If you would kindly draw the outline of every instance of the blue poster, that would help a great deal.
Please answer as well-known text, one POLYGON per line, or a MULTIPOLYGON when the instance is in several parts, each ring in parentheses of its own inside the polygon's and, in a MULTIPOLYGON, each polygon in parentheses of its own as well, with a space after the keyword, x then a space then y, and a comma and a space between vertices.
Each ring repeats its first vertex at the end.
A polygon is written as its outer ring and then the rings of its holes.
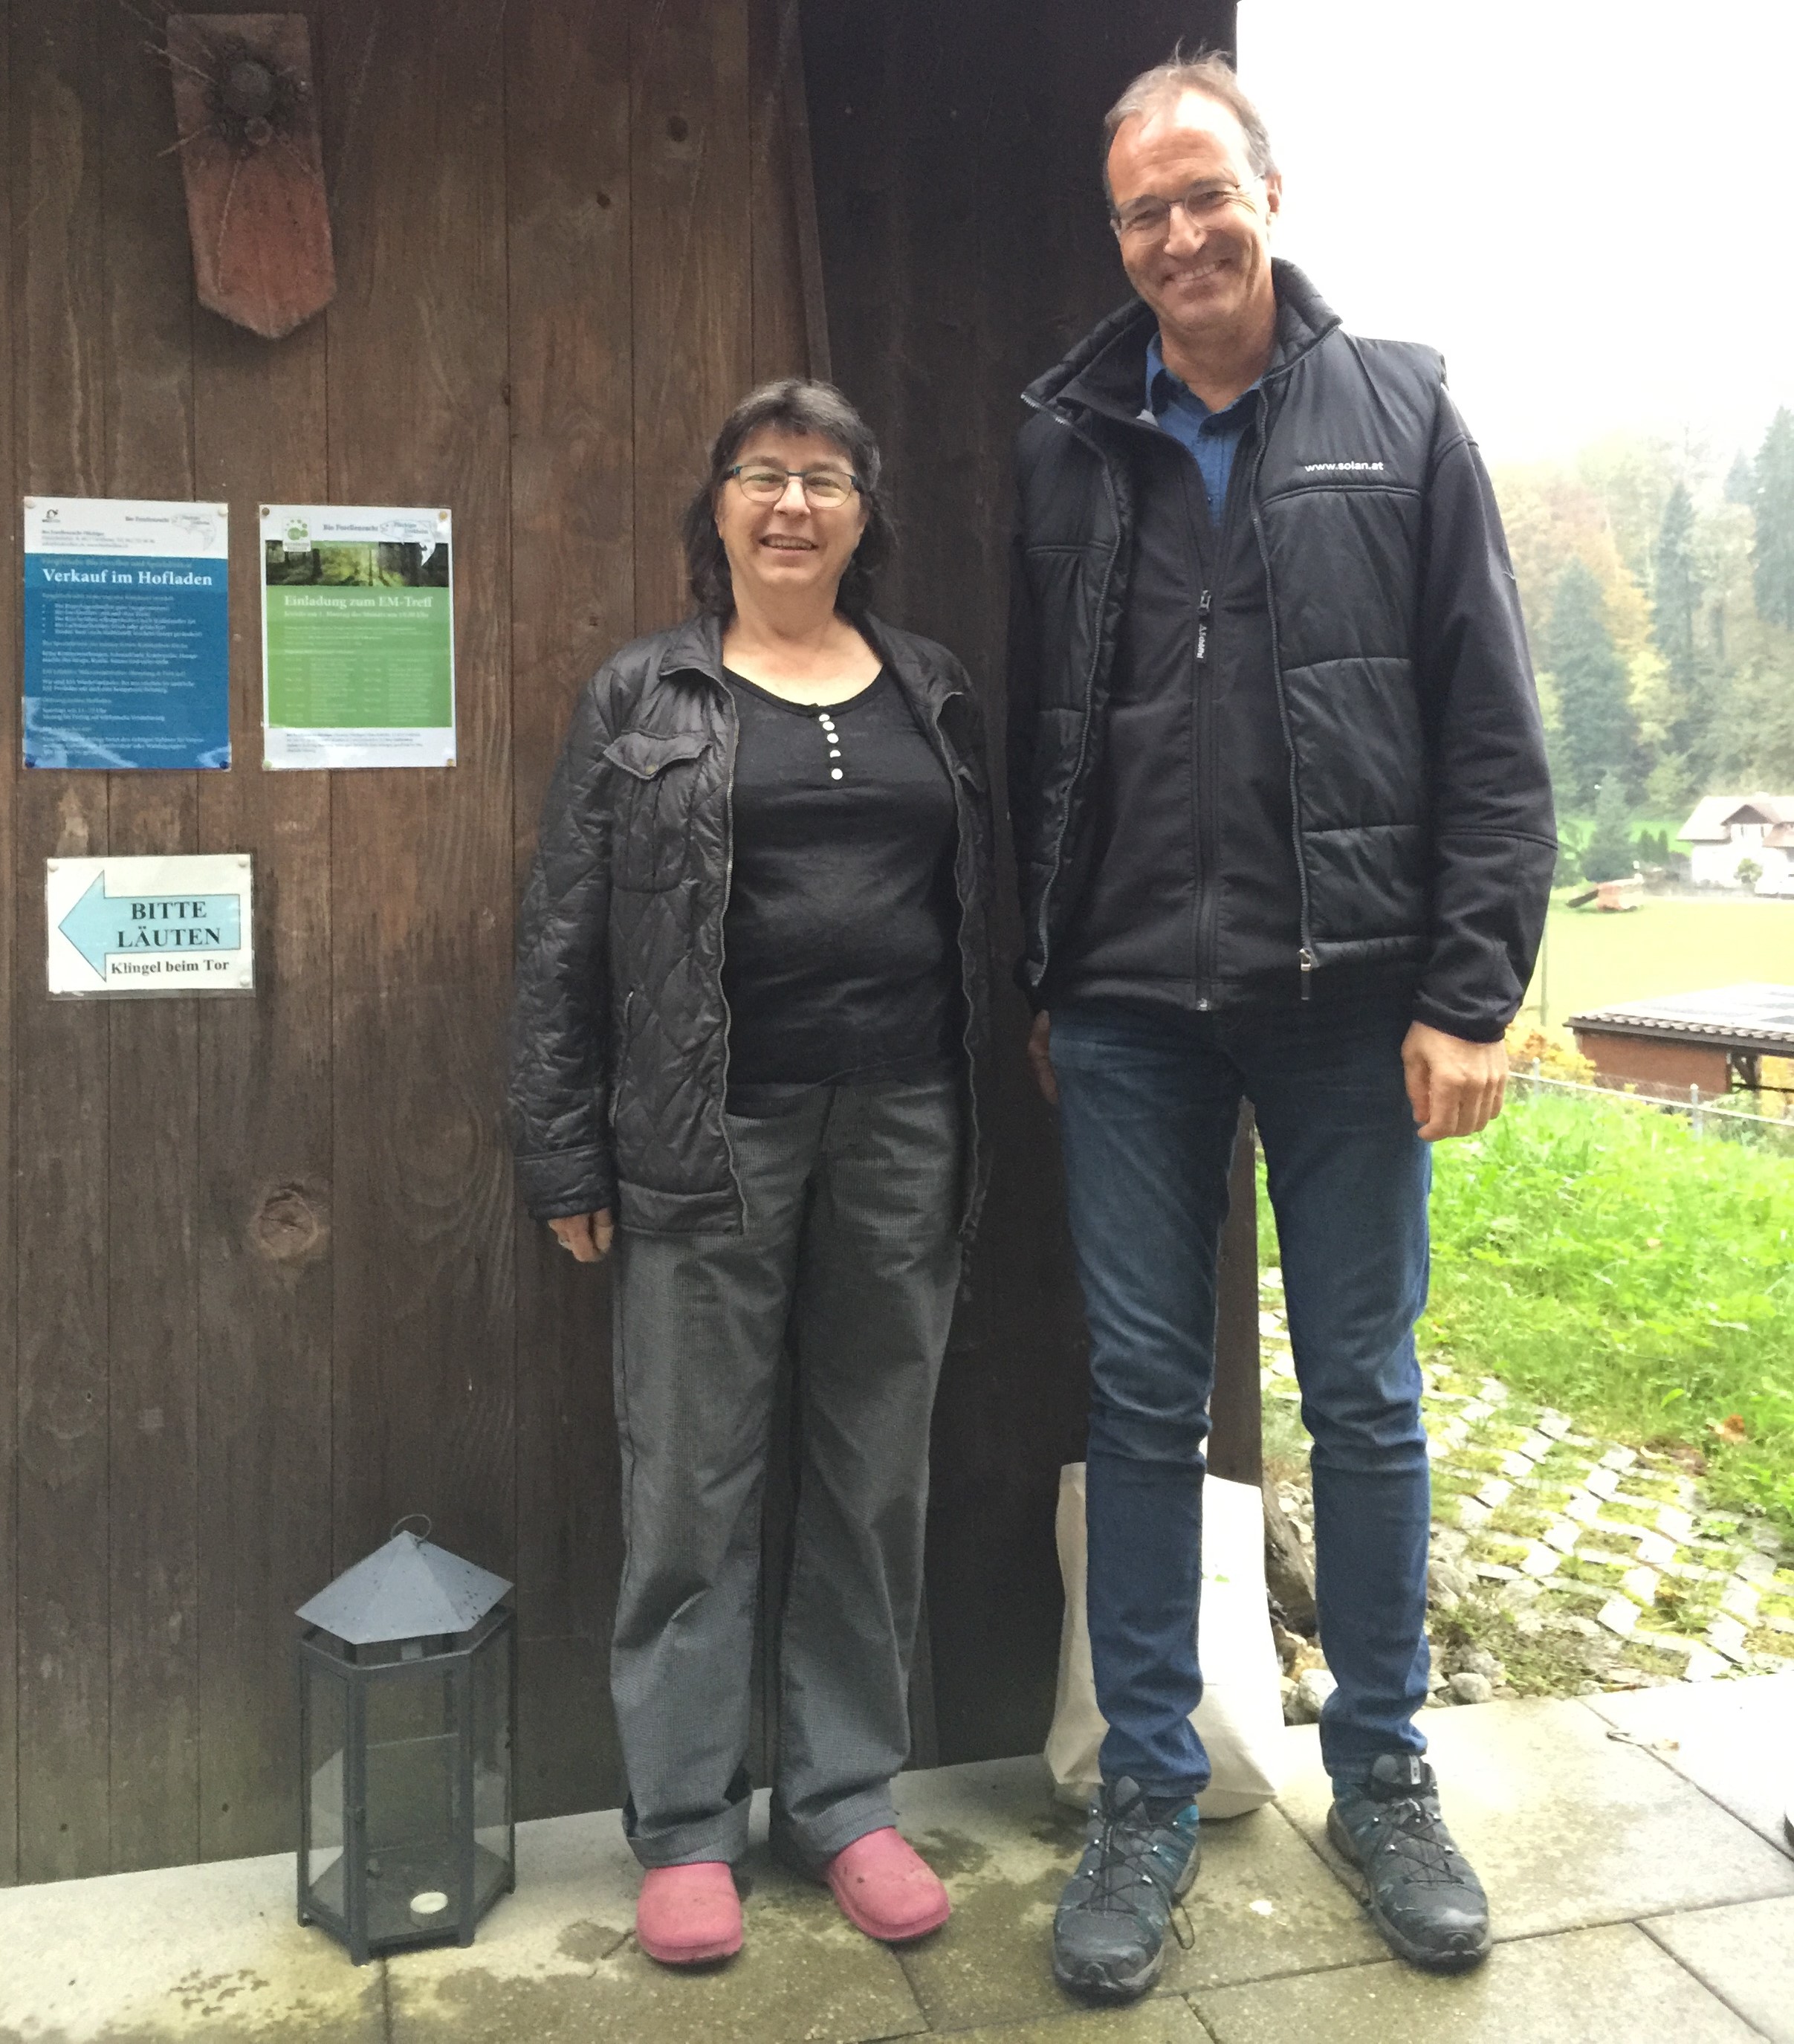
POLYGON ((228 516, 225 505, 33 497, 25 501, 24 611, 24 757, 26 767, 70 769, 227 769, 230 763, 229 713, 228 516))

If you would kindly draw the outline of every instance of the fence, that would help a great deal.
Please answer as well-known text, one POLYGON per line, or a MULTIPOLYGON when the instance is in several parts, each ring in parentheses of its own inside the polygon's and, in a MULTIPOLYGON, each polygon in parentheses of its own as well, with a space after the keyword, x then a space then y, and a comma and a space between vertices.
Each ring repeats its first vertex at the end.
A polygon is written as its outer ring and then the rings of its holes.
POLYGON ((1714 1130, 1723 1135, 1765 1142, 1794 1157, 1794 1119, 1764 1115, 1718 1104, 1736 1095, 1704 1093, 1697 1084, 1682 1089, 1654 1082, 1627 1082, 1623 1086, 1594 1085, 1544 1076, 1541 1060, 1535 1058, 1528 1066, 1515 1066, 1510 1073, 1510 1085, 1518 1089, 1633 1105, 1688 1116, 1691 1132, 1699 1136, 1714 1130))

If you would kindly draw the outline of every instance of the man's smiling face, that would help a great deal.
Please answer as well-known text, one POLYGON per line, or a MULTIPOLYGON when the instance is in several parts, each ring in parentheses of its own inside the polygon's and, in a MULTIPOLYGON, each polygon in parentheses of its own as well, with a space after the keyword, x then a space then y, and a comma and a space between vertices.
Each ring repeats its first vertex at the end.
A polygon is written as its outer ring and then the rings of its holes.
POLYGON ((1124 121, 1109 148, 1108 175, 1123 262, 1130 281, 1167 332, 1196 346, 1258 316, 1270 302, 1270 224, 1281 202, 1281 179, 1276 171, 1262 179, 1250 170, 1246 136, 1230 110, 1193 91, 1170 106, 1124 121), (1149 213, 1194 193, 1210 199, 1199 220, 1179 204, 1154 224, 1135 230, 1128 223, 1143 208, 1149 213))

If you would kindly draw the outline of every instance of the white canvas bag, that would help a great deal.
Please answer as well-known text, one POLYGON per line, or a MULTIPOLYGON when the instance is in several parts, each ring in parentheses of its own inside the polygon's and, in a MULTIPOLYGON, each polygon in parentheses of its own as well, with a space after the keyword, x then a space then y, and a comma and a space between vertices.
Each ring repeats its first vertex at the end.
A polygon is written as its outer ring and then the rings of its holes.
MULTIPOLYGON (((1264 1571, 1262 1498, 1257 1487, 1210 1477, 1204 1478, 1203 1512, 1204 1570, 1197 1633, 1204 1696, 1192 1719, 1212 1764, 1212 1779, 1197 1801, 1205 1819, 1236 1816, 1274 1798, 1281 1785, 1285 1749, 1280 1667, 1271 1634, 1264 1571)), ((1066 1599, 1055 1715, 1044 1750, 1061 1800, 1082 1805, 1100 1783, 1098 1750, 1108 1729, 1096 1701, 1086 1607, 1085 1468, 1078 1462, 1062 1469, 1055 1531, 1066 1599)))

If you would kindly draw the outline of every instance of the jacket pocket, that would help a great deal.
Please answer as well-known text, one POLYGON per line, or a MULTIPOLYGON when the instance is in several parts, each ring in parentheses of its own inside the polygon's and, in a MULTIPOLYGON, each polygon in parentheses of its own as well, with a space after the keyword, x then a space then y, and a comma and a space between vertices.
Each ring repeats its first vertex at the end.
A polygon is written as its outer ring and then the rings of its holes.
POLYGON ((620 771, 616 801, 616 824, 613 842, 613 883, 624 889, 657 892, 676 886, 685 875, 687 844, 697 782, 696 763, 709 747, 709 739, 701 732, 658 734, 637 729, 624 732, 604 751, 603 759, 620 771))

